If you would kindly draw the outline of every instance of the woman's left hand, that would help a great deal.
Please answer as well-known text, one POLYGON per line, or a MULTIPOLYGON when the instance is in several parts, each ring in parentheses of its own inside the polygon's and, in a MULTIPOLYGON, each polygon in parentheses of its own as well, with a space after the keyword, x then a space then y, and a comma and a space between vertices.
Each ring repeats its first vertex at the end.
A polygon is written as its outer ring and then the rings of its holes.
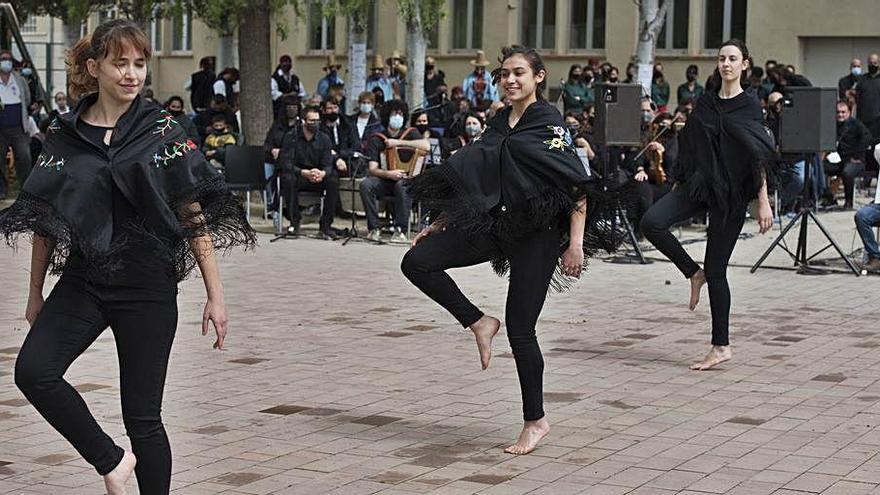
POLYGON ((202 336, 207 335, 209 328, 209 322, 213 322, 214 327, 216 332, 217 338, 213 346, 214 349, 222 350, 225 338, 227 334, 228 326, 228 317, 225 302, 221 297, 220 300, 209 298, 205 306, 202 322, 202 336))
POLYGON ((772 228, 773 222, 773 216, 772 209, 768 201, 759 201, 757 213, 757 219, 759 227, 759 231, 762 235, 767 232, 772 228))
POLYGON ((574 246, 570 245, 563 254, 562 259, 562 271, 564 275, 577 278, 580 276, 583 268, 584 258, 584 253, 582 247, 574 246))

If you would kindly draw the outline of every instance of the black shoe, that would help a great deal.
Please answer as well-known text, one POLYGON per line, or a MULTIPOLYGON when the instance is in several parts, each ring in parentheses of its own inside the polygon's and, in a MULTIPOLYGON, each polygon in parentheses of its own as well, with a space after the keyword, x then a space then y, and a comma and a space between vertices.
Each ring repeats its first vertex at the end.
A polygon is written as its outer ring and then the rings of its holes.
POLYGON ((287 235, 290 236, 299 236, 300 234, 300 225, 296 224, 291 224, 287 229, 287 235))
POLYGON ((330 229, 321 229, 316 237, 323 240, 327 240, 334 241, 338 238, 337 237, 334 232, 330 229))
POLYGON ((834 199, 824 198, 820 201, 820 207, 825 208, 834 207, 838 206, 837 200, 834 199))

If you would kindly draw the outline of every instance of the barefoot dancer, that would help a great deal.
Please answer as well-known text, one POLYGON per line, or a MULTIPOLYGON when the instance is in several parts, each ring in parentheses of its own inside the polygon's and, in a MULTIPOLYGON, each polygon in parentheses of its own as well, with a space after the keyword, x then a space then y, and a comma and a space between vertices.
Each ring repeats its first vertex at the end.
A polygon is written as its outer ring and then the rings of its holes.
POLYGON ((187 139, 183 128, 159 107, 139 97, 147 70, 151 44, 136 24, 118 19, 102 25, 72 48, 69 55, 69 83, 76 98, 83 97, 75 110, 51 122, 42 152, 17 201, 0 215, 0 231, 11 244, 20 233, 33 232, 30 290, 25 317, 32 326, 21 348, 15 368, 15 382, 34 407, 102 475, 109 495, 125 494, 125 484, 134 470, 141 494, 168 494, 171 474, 171 453, 160 412, 168 359, 177 323, 176 283, 198 264, 208 293, 202 324, 203 335, 212 320, 218 337, 213 347, 222 349, 228 320, 214 249, 253 243, 254 235, 237 200, 227 190, 221 178, 187 139), (124 451, 100 428, 78 392, 62 378, 69 366, 109 325, 113 330, 118 353, 123 421, 134 452, 124 451), (44 303, 42 290, 48 269, 62 276, 44 303))
MULTIPOLYGON (((584 261, 587 172, 575 153, 559 112, 540 96, 546 85, 546 69, 536 50, 518 46, 503 50, 502 67, 494 72, 495 83, 500 82, 512 106, 500 111, 480 137, 456 153, 448 162, 417 177, 410 185, 415 198, 439 214, 437 220, 417 235, 402 262, 402 271, 415 286, 450 312, 462 326, 474 332, 483 370, 489 366, 492 338, 499 331, 500 320, 484 314, 465 297, 444 270, 451 268, 469 266, 491 261, 498 274, 510 273, 506 310, 507 330, 521 387, 525 425, 517 442, 504 452, 527 455, 550 430, 544 415, 542 385, 543 360, 534 329, 551 282, 565 284, 565 276, 579 277, 584 261), (561 273, 555 273, 562 253, 561 273)), ((591 212, 597 206, 591 195, 591 212)))
POLYGON ((728 337, 730 291, 725 271, 744 222, 748 201, 757 197, 759 205, 757 218, 761 234, 766 232, 772 227, 772 213, 768 197, 766 175, 774 147, 772 139, 762 124, 762 106, 754 94, 742 90, 750 63, 748 50, 742 42, 734 39, 723 44, 718 53, 717 67, 712 77, 714 91, 707 90, 701 97, 680 136, 679 182, 671 192, 655 203, 642 219, 641 228, 646 238, 671 260, 690 281, 691 291, 689 309, 694 310, 699 301, 702 286, 708 282, 712 320, 712 348, 705 358, 690 367, 695 370, 706 370, 732 358, 728 337), (710 217, 707 233, 707 245, 703 269, 689 256, 669 230, 670 226, 707 211, 710 217))

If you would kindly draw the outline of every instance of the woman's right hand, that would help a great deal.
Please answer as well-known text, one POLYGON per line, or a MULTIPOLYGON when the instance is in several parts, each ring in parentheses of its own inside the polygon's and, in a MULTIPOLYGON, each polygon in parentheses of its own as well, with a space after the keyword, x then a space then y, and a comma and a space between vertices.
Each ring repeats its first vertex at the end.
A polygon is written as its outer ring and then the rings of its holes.
POLYGON ((414 237, 410 246, 414 247, 420 242, 431 235, 438 232, 443 230, 444 226, 441 222, 435 221, 426 227, 422 230, 414 237))
POLYGON ((30 294, 27 301, 25 318, 32 327, 44 304, 44 299, 42 294, 30 294))

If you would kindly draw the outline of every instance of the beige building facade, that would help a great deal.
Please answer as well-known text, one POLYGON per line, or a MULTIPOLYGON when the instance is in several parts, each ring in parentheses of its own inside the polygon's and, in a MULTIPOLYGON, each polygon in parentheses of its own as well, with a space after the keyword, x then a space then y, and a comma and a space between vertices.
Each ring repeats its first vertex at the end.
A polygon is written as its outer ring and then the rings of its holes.
MULTIPOLYGON (((665 28, 658 43, 657 61, 662 62, 673 93, 671 103, 675 103, 675 87, 683 81, 686 66, 697 63, 702 81, 713 68, 716 48, 724 38, 744 37, 757 64, 771 58, 794 66, 817 85, 832 86, 849 70, 849 61, 854 57, 865 58, 870 52, 880 52, 880 31, 876 26, 877 0, 672 0, 665 28)), ((428 53, 436 58, 450 87, 459 84, 471 69, 470 61, 477 49, 483 49, 491 60, 497 60, 501 46, 518 43, 539 47, 548 66, 550 86, 557 86, 573 63, 584 63, 589 59, 608 60, 623 72, 635 51, 638 34, 638 10, 632 0, 447 0, 440 25, 432 34, 428 53)), ((159 99, 178 93, 188 100, 184 85, 202 57, 217 55, 220 40, 217 34, 195 19, 186 16, 158 21, 149 26, 155 52, 151 68, 153 90, 159 99)), ((282 20, 289 26, 287 39, 274 35, 269 48, 274 64, 283 53, 293 56, 294 70, 310 92, 315 90, 328 54, 332 53, 347 68, 347 18, 340 16, 333 19, 321 19, 318 0, 299 18, 289 9, 282 20)), ((405 53, 405 26, 396 11, 396 0, 376 0, 370 15, 367 57, 377 52, 387 58, 395 49, 405 53)), ((106 11, 91 17, 88 29, 116 13, 106 11)))

